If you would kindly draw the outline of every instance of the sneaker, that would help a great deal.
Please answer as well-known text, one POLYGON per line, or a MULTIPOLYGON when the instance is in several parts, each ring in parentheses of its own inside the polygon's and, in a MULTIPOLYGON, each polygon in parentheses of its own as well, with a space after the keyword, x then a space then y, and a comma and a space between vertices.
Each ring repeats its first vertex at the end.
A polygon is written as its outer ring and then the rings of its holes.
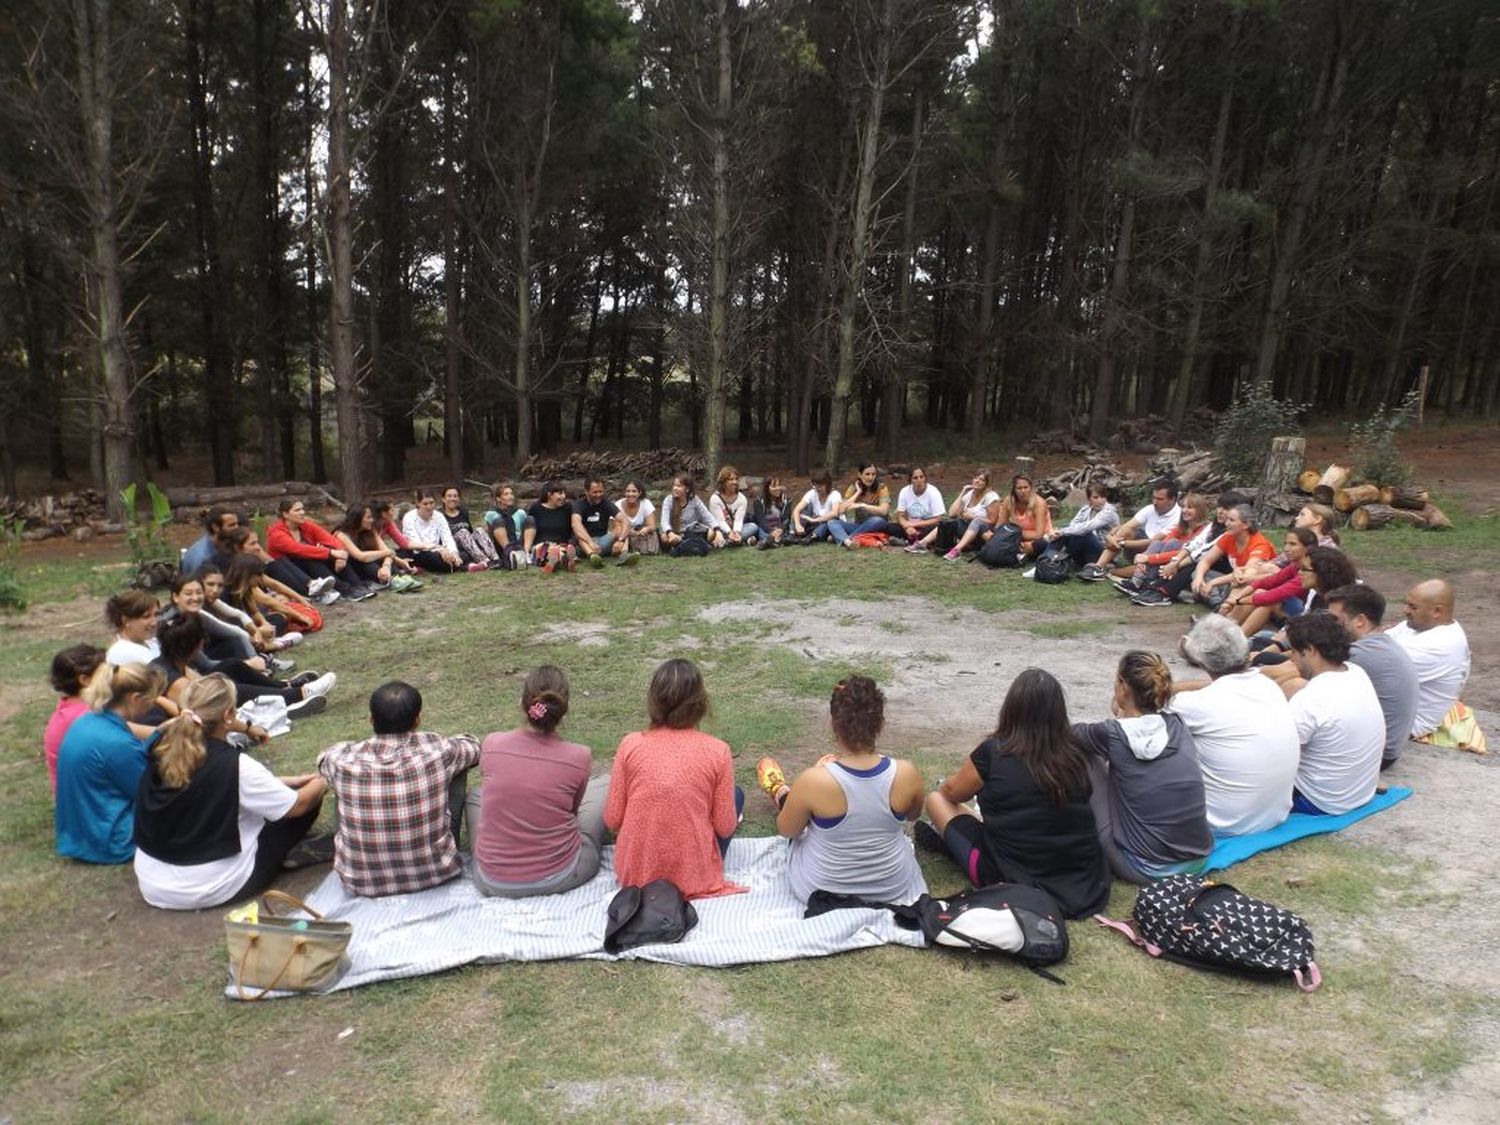
POLYGON ((1107 569, 1096 564, 1087 564, 1078 574, 1079 579, 1085 581, 1103 581, 1108 575, 1107 569))
POLYGON ((290 687, 301 688, 316 681, 320 676, 318 672, 309 671, 297 675, 288 681, 290 687))
POLYGON ((1140 592, 1144 587, 1136 582, 1134 578, 1128 578, 1110 577, 1108 580, 1111 586, 1118 592, 1128 597, 1140 592))
POLYGON ((288 705, 286 714, 291 719, 302 719, 321 713, 326 710, 328 703, 326 697, 321 695, 311 696, 304 695, 304 698, 288 705))
POLYGON ((311 580, 309 584, 308 593, 310 598, 319 598, 332 589, 335 584, 335 580, 331 575, 311 580))
POLYGON ((487 570, 488 568, 486 564, 478 562, 470 562, 465 568, 468 573, 475 573, 487 570))
POLYGON ((913 839, 916 846, 928 851, 946 855, 947 849, 941 836, 926 820, 918 820, 913 825, 913 839))
POLYGON ((302 687, 303 701, 311 697, 323 697, 329 694, 338 681, 335 673, 329 672, 306 684, 302 687))
POLYGON ((775 544, 770 538, 764 538, 757 542, 756 547, 757 550, 768 550, 775 546, 775 544))
POLYGON ((334 857, 335 846, 333 833, 306 837, 291 848, 282 862, 282 870, 294 870, 304 867, 330 862, 334 857))
POLYGON ((302 642, 304 638, 304 634, 296 631, 291 631, 280 637, 275 647, 278 650, 294 647, 302 642))
POLYGON ((756 768, 757 784, 779 808, 790 788, 780 765, 774 757, 766 756, 759 760, 756 768))
POLYGON ((1152 588, 1148 588, 1137 593, 1130 598, 1131 603, 1138 606, 1151 607, 1168 607, 1175 604, 1174 599, 1159 590, 1152 588))
POLYGON ((292 660, 273 657, 268 657, 267 661, 270 671, 279 676, 285 676, 293 671, 297 664, 292 660))
POLYGON ((377 593, 376 589, 369 585, 360 585, 351 588, 347 596, 350 601, 357 602, 361 602, 369 599, 375 597, 377 593))
POLYGON ((620 556, 617 565, 624 567, 632 567, 637 565, 640 557, 638 553, 627 551, 620 556))
POLYGON ((550 575, 555 572, 556 566, 556 561, 549 554, 542 566, 543 573, 550 575))
POLYGON ((926 548, 918 541, 914 541, 907 544, 904 548, 905 553, 921 554, 926 552, 926 548))
POLYGON ((594 569, 602 569, 605 565, 605 560, 601 553, 596 552, 588 557, 588 565, 594 569))
POLYGON ((954 562, 960 558, 960 551, 955 547, 944 554, 943 557, 945 561, 954 562))
POLYGON ((570 556, 566 561, 566 571, 569 573, 575 573, 577 568, 577 561, 576 556, 570 556))
POLYGON ((1036 572, 1036 567, 1034 566, 1022 571, 1021 577, 1024 579, 1034 579, 1036 572))
POLYGON ((330 606, 340 600, 341 594, 336 590, 328 589, 319 595, 313 598, 316 604, 323 606, 330 606))

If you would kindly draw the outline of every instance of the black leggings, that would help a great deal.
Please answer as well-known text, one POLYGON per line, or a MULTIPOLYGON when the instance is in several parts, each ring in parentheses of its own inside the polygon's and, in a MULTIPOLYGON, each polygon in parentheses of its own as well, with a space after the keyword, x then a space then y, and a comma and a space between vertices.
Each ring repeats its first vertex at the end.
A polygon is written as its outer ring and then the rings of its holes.
POLYGON ((348 565, 348 573, 362 581, 369 584, 377 584, 380 580, 378 576, 381 564, 377 562, 366 562, 350 558, 348 565))
POLYGON ((418 566, 432 573, 453 573, 461 569, 461 566, 450 565, 438 552, 426 549, 417 549, 411 552, 411 560, 418 566))
POLYGON ((231 660, 218 663, 214 670, 227 676, 235 684, 237 704, 243 704, 263 695, 277 695, 289 704, 302 699, 301 688, 292 688, 284 681, 275 679, 248 666, 243 661, 231 660))
POLYGON ((273 559, 266 567, 266 575, 285 585, 304 597, 308 596, 309 582, 307 574, 287 558, 273 559))
POLYGON ((266 822, 257 837, 254 868, 241 888, 225 901, 236 902, 255 896, 269 886, 281 871, 283 862, 293 847, 305 837, 318 818, 321 806, 319 805, 300 815, 266 822))

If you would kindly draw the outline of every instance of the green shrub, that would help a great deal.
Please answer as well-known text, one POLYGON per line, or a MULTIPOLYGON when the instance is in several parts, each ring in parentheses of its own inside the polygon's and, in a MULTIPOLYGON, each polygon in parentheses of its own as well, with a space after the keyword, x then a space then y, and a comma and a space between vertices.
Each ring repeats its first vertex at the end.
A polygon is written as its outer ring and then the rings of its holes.
POLYGON ((154 483, 147 481, 146 486, 151 505, 151 513, 142 520, 136 509, 137 487, 133 482, 121 491, 125 518, 125 533, 134 571, 133 583, 148 589, 167 584, 175 570, 176 553, 165 535, 165 529, 172 521, 172 509, 169 499, 154 483))
POLYGON ((1396 407, 1380 406, 1367 420, 1350 424, 1350 448, 1356 476, 1366 482, 1382 485, 1398 485, 1408 482, 1412 475, 1411 466, 1401 459, 1397 443, 1397 433, 1411 422, 1420 404, 1420 392, 1413 388, 1396 407))
POLYGON ((1276 398, 1268 381, 1250 384, 1220 418, 1213 435, 1215 459, 1221 471, 1236 485, 1250 485, 1260 481, 1266 454, 1274 437, 1300 433, 1300 418, 1307 406, 1276 398))
POLYGON ((26 609, 27 601, 21 585, 19 571, 19 551, 23 526, 22 520, 16 520, 12 523, 0 523, 0 611, 18 612, 26 609))

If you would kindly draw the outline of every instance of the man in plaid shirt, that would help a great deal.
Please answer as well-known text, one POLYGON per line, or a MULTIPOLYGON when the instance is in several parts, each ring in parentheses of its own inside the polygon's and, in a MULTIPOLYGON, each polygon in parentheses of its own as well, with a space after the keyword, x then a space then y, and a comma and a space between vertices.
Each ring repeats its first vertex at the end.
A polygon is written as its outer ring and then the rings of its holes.
POLYGON ((370 698, 370 715, 374 736, 363 741, 336 743, 319 756, 318 769, 338 799, 339 822, 335 842, 335 869, 350 894, 377 896, 414 892, 445 882, 462 872, 455 840, 462 811, 465 774, 479 762, 480 744, 468 734, 447 738, 419 729, 422 695, 409 684, 394 680, 378 687, 370 698))

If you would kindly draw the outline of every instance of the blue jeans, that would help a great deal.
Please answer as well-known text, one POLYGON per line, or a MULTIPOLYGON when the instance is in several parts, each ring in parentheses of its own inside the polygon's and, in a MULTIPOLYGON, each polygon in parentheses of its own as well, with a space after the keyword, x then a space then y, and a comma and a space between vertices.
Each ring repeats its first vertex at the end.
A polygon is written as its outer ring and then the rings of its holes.
POLYGON ((604 555, 608 555, 616 541, 616 537, 613 532, 608 532, 594 539, 594 541, 600 554, 604 555))
POLYGON ((841 519, 834 520, 829 522, 830 533, 836 543, 843 544, 850 536, 871 532, 886 532, 889 527, 888 521, 882 517, 869 517, 857 525, 852 525, 841 519))
MULTIPOLYGON (((830 520, 813 525, 809 537, 813 542, 836 536, 832 529, 835 525, 842 524, 837 520, 830 520)), ((842 542, 842 538, 835 541, 842 542)))
POLYGON ((742 525, 740 531, 742 543, 748 543, 754 540, 765 538, 767 537, 766 533, 762 532, 755 523, 746 521, 742 525))
MULTIPOLYGON (((745 799, 745 792, 740 785, 734 784, 734 800, 738 819, 742 818, 745 799)), ((716 837, 721 856, 727 853, 727 848, 732 838, 732 833, 730 837, 716 837)))
POLYGON ((1083 534, 1065 535, 1061 538, 1071 560, 1075 565, 1081 567, 1095 563, 1106 547, 1103 535, 1096 531, 1091 531, 1083 534))

